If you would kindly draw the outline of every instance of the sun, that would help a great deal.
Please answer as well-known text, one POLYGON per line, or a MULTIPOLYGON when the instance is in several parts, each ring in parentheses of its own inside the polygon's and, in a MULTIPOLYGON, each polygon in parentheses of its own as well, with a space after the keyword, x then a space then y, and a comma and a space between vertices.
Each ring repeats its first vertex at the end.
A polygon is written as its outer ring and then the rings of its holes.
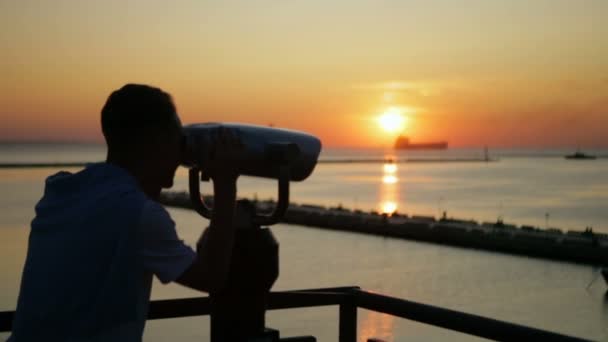
POLYGON ((392 133, 401 132, 405 127, 407 123, 407 117, 403 115, 403 110, 397 107, 390 107, 383 113, 379 116, 377 120, 379 125, 385 132, 392 133))

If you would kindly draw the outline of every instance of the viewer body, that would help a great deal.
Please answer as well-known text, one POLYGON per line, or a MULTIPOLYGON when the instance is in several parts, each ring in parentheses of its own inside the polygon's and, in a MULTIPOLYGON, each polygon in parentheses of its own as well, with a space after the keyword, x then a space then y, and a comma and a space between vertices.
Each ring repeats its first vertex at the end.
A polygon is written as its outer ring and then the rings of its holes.
MULTIPOLYGON (((32 222, 26 262, 24 268, 11 341, 141 341, 147 315, 153 275, 163 283, 176 282, 201 291, 212 292, 221 288, 227 276, 234 236, 233 218, 236 196, 236 180, 238 176, 229 162, 220 162, 207 171, 213 180, 215 204, 207 238, 201 242, 195 251, 178 238, 173 221, 167 211, 157 202, 161 189, 171 187, 176 169, 182 157, 181 124, 170 96, 157 88, 130 84, 112 93, 102 111, 102 128, 108 147, 106 162, 89 165, 77 173, 60 172, 46 179, 44 195, 36 207, 36 216, 32 222)), ((215 146, 227 154, 238 153, 241 144, 228 132, 223 132, 216 138, 215 146)))

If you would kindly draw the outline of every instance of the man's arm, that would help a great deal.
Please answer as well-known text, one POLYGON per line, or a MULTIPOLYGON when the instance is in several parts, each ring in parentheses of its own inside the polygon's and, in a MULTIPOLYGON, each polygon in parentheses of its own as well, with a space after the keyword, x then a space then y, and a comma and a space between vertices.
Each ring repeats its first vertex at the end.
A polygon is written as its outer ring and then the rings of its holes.
POLYGON ((214 203, 210 225, 205 237, 199 240, 197 247, 197 257, 193 263, 176 281, 183 285, 206 292, 215 292, 223 288, 228 276, 234 242, 235 231, 234 220, 236 201, 236 182, 239 175, 237 171, 237 162, 243 151, 243 144, 232 131, 225 129, 220 129, 214 137, 213 150, 211 154, 215 156, 213 163, 209 163, 205 170, 213 181, 214 193, 214 203))
POLYGON ((211 221, 205 239, 201 239, 197 248, 197 257, 193 263, 175 282, 191 288, 207 292, 215 292, 222 288, 227 280, 234 241, 235 230, 233 222, 236 198, 236 175, 219 175, 213 178, 214 196, 214 204, 211 221))

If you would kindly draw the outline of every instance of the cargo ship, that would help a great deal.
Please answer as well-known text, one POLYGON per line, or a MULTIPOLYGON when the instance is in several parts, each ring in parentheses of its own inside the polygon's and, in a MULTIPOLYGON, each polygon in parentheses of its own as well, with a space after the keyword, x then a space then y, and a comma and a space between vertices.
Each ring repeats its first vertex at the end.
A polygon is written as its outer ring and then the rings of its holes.
POLYGON ((567 155, 565 157, 566 159, 577 160, 595 160, 597 157, 593 155, 589 155, 584 153, 577 150, 578 151, 573 154, 567 155))
POLYGON ((408 137, 399 136, 395 142, 394 147, 396 149, 419 150, 438 150, 447 149, 448 143, 444 141, 438 142, 413 143, 411 143, 408 137))

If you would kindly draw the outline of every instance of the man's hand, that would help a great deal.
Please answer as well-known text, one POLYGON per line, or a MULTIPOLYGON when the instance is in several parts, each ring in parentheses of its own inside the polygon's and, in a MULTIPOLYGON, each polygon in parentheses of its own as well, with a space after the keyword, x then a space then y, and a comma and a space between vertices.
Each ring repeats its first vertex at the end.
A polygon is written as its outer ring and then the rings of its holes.
POLYGON ((223 185, 235 182, 239 175, 238 171, 239 163, 243 159, 244 153, 243 144, 233 130, 224 127, 220 127, 211 138, 210 144, 211 148, 210 154, 212 157, 203 171, 216 183, 223 185))

